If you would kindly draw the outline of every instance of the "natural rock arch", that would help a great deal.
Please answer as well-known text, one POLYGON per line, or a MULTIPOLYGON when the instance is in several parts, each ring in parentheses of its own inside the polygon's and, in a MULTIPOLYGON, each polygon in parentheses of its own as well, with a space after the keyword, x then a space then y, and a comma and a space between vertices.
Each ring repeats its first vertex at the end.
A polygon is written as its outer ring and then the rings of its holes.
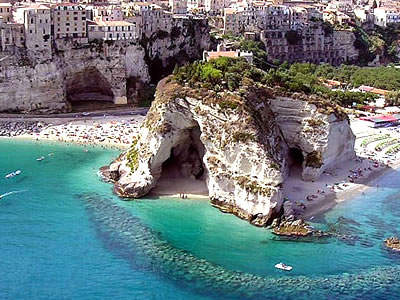
POLYGON ((194 193, 199 193, 208 194, 206 183, 208 179, 208 172, 203 160, 205 152, 205 148, 200 139, 201 133, 199 124, 179 130, 178 137, 173 144, 167 145, 165 150, 169 155, 166 160, 151 173, 159 177, 153 192, 165 194, 175 194, 178 190, 181 194, 194 193))

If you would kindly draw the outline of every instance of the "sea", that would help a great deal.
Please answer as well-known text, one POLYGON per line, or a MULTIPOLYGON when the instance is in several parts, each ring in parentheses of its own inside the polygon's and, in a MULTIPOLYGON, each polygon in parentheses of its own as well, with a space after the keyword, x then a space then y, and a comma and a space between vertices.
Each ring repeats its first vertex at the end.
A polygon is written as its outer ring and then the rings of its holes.
POLYGON ((102 182, 97 169, 109 163, 119 154, 119 150, 31 141, 1 139, 0 144, 0 195, 4 195, 0 200, 0 299, 250 299, 398 299, 400 291, 400 254, 387 250, 382 243, 389 236, 400 236, 400 172, 394 170, 383 177, 363 194, 339 204, 327 214, 312 219, 312 225, 332 233, 330 238, 282 239, 272 235, 266 228, 257 228, 234 216, 222 213, 211 206, 207 200, 160 198, 123 201, 113 193, 111 184, 102 182), (291 273, 279 270, 273 266, 280 262, 293 266, 291 273), (14 170, 22 170, 21 174, 10 178, 3 177, 14 170))

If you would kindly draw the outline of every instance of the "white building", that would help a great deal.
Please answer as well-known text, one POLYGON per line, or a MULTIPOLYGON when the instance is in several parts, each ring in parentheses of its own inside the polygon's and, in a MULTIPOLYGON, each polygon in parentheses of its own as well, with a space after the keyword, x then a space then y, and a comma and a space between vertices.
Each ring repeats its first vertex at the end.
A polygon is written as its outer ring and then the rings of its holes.
POLYGON ((139 37, 138 30, 137 26, 131 23, 124 21, 98 21, 96 22, 92 21, 88 21, 88 34, 89 40, 96 40, 94 39, 103 40, 137 40, 139 37))
POLYGON ((380 7, 374 9, 375 22, 374 23, 379 26, 385 27, 390 24, 393 23, 399 23, 400 21, 400 14, 398 8, 380 7))

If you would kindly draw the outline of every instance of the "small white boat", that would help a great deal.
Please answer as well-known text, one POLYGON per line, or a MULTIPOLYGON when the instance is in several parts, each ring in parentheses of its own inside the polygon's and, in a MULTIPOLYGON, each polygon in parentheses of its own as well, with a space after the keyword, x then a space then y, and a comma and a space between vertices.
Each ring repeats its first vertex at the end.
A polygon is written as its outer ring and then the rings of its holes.
POLYGON ((287 271, 291 271, 293 269, 292 266, 285 265, 285 264, 281 262, 277 264, 276 263, 275 268, 287 271))
POLYGON ((17 170, 15 171, 10 173, 5 176, 5 178, 11 178, 20 174, 21 174, 21 170, 17 170))
POLYGON ((41 157, 40 157, 35 160, 40 161, 41 161, 45 159, 45 157, 43 156, 41 157))

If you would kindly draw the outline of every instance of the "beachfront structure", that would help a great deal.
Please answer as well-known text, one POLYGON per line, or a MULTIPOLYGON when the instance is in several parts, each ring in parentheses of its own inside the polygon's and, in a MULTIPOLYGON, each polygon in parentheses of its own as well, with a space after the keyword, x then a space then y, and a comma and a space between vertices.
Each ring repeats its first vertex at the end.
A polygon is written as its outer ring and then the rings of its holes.
POLYGON ((368 126, 375 128, 396 125, 400 124, 400 114, 395 114, 391 115, 380 115, 368 117, 361 117, 360 120, 361 120, 369 122, 368 126))
POLYGON ((88 21, 88 34, 89 40, 137 40, 139 37, 138 30, 137 26, 131 23, 124 21, 100 21, 96 22, 92 21, 88 21))
POLYGON ((54 29, 54 39, 62 39, 67 38, 76 39, 87 38, 86 23, 86 10, 80 5, 72 3, 60 3, 52 7, 52 20, 54 29))
POLYGON ((390 93, 390 91, 389 90, 379 89, 372 87, 363 85, 358 88, 359 91, 364 92, 371 93, 377 95, 381 97, 383 97, 390 93))

